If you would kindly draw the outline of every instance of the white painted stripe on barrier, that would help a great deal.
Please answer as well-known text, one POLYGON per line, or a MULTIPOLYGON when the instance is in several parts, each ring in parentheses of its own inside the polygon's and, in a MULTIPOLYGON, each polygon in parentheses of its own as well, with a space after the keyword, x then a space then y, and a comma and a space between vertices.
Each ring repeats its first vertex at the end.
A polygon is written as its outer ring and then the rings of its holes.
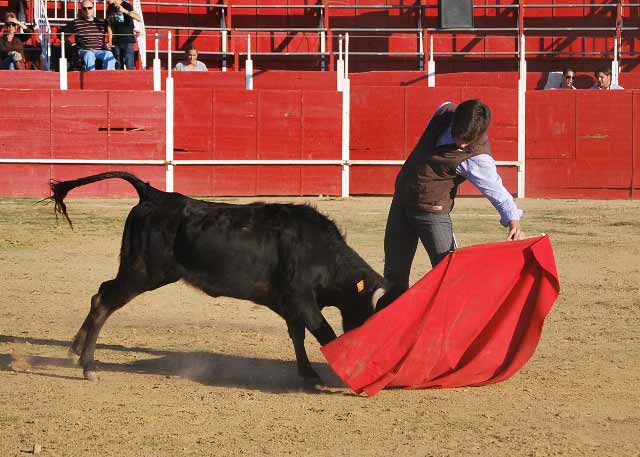
POLYGON ((517 150, 518 167, 517 178, 517 198, 525 198, 525 165, 526 143, 526 118, 525 120, 526 109, 527 66, 525 48, 525 37, 523 33, 520 37, 520 61, 519 70, 518 93, 518 105, 517 150))
POLYGON ((166 97, 166 141, 166 161, 167 165, 166 172, 165 190, 168 192, 173 192, 174 188, 174 167, 173 163, 174 155, 174 86, 171 72, 172 54, 172 46, 171 31, 168 34, 168 74, 165 85, 166 97))

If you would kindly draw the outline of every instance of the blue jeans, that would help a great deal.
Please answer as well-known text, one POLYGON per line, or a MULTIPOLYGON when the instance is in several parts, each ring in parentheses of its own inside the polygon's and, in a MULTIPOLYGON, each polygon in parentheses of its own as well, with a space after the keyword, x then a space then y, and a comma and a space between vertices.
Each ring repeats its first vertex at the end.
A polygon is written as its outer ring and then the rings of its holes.
POLYGON ((13 54, 12 54, 3 59, 1 64, 0 65, 0 69, 7 70, 16 70, 18 59, 17 55, 13 54))
POLYGON ((429 256, 432 266, 436 266, 448 253, 454 249, 454 243, 451 219, 449 213, 431 213, 405 208, 393 201, 389 211, 385 233, 384 246, 385 257, 384 276, 390 283, 392 295, 396 297, 408 289, 411 266, 417 249, 418 240, 421 241, 429 256))
POLYGON ((127 70, 135 70, 134 43, 116 43, 113 47, 113 51, 117 64, 117 69, 124 69, 126 65, 127 70))
POLYGON ((102 68, 108 70, 115 70, 115 64, 116 62, 112 52, 107 50, 86 50, 82 49, 78 52, 83 62, 84 70, 87 71, 91 71, 95 70, 95 64, 96 58, 102 60, 102 68))

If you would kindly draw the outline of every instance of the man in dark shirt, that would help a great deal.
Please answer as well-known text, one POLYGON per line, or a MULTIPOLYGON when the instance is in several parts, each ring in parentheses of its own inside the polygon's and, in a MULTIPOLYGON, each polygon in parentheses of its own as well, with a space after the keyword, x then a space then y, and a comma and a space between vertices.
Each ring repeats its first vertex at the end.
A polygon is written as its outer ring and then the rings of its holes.
POLYGON ((110 45, 105 44, 105 34, 107 30, 107 25, 105 21, 94 17, 94 6, 91 0, 83 0, 79 17, 74 20, 64 27, 62 31, 76 36, 76 44, 79 49, 79 53, 84 65, 84 70, 89 71, 95 70, 95 64, 96 58, 102 60, 102 69, 115 70, 115 59, 112 52, 106 48, 110 45))
POLYGON ((501 224, 508 228, 507 240, 518 240, 526 237, 520 226, 522 211, 516 205, 511 195, 503 185, 490 152, 487 132, 491 118, 490 108, 478 100, 468 100, 458 105, 448 102, 441 105, 434 114, 414 149, 397 176, 394 194, 388 216, 384 242, 385 258, 384 275, 390 286, 390 291, 378 304, 378 308, 384 307, 408 289, 411 266, 416 252, 418 241, 422 242, 434 267, 455 247, 455 243, 450 215, 459 185, 466 179, 476 186, 498 211, 501 217, 501 224))
POLYGON ((132 6, 128 2, 121 0, 108 0, 109 6, 107 10, 107 18, 110 34, 112 37, 113 52, 117 61, 117 65, 120 70, 125 68, 130 70, 135 68, 134 55, 134 45, 135 41, 134 32, 134 20, 140 21, 140 16, 134 11, 132 6))

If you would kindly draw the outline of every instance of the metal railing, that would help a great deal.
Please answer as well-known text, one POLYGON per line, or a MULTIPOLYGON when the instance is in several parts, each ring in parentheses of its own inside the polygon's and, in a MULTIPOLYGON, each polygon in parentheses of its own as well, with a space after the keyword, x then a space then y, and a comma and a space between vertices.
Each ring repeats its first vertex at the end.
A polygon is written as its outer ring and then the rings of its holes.
MULTIPOLYGON (((318 4, 260 4, 259 0, 254 4, 235 4, 230 0, 226 3, 207 4, 193 3, 188 0, 164 1, 134 0, 134 8, 141 16, 143 8, 157 6, 178 6, 186 8, 201 8, 218 10, 212 20, 221 22, 218 27, 196 26, 183 26, 136 24, 140 31, 137 37, 143 69, 147 56, 145 30, 176 30, 195 31, 199 36, 209 32, 217 32, 220 37, 220 50, 199 50, 203 55, 220 56, 222 70, 226 71, 230 56, 235 56, 235 66, 238 70, 237 57, 247 53, 234 51, 236 38, 243 38, 242 34, 251 33, 257 36, 261 33, 286 33, 283 37, 273 35, 269 38, 287 39, 296 38, 305 33, 317 34, 318 50, 308 49, 298 52, 289 48, 255 50, 254 55, 310 56, 315 54, 321 57, 321 70, 334 70, 336 52, 333 48, 338 35, 348 32, 352 33, 354 38, 366 38, 369 33, 371 39, 387 39, 379 34, 405 33, 414 35, 415 51, 404 46, 400 49, 366 49, 352 51, 352 56, 383 56, 396 57, 415 56, 419 70, 423 70, 425 65, 424 56, 429 53, 435 56, 469 56, 498 57, 519 55, 518 45, 511 51, 506 51, 504 45, 500 51, 457 48, 453 47, 449 50, 426 48, 423 43, 428 36, 448 35, 455 39, 458 33, 475 34, 481 40, 497 34, 516 38, 526 34, 540 36, 548 33, 558 37, 567 34, 571 37, 576 33, 595 33, 599 36, 611 35, 615 41, 617 52, 606 49, 602 51, 563 51, 559 46, 527 51, 527 56, 610 56, 614 53, 617 58, 637 55, 636 51, 623 49, 624 40, 640 29, 634 25, 624 25, 623 20, 629 16, 632 7, 639 7, 640 3, 594 3, 582 2, 559 4, 526 3, 473 5, 473 9, 499 9, 515 12, 510 17, 514 22, 503 27, 437 28, 423 26, 427 19, 424 11, 438 7, 435 3, 426 5, 417 2, 412 4, 318 4), (615 10, 615 24, 599 26, 546 27, 530 26, 525 21, 526 10, 537 8, 553 9, 560 8, 589 8, 615 10), (349 27, 342 24, 331 28, 330 11, 338 9, 399 10, 415 10, 415 24, 409 24, 405 27, 349 27), (317 27, 274 26, 270 27, 233 27, 231 23, 232 11, 236 9, 236 18, 243 10, 275 9, 306 9, 305 17, 317 18, 317 27)), ((76 16, 80 0, 36 0, 47 5, 54 4, 54 19, 63 21, 76 16), (61 11, 58 5, 64 6, 61 11)), ((106 15, 106 0, 102 0, 103 14, 106 15)), ((612 20, 608 14, 606 20, 612 20)))
POLYGON ((44 70, 50 70, 50 63, 51 49, 50 45, 51 29, 47 14, 46 0, 34 0, 34 21, 36 26, 41 49, 40 58, 41 68, 44 70))

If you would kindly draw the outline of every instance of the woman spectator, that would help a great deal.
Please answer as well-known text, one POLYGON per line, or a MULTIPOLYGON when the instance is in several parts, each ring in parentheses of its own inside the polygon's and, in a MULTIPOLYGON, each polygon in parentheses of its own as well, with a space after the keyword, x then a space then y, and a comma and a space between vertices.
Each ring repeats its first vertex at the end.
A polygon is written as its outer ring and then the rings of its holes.
POLYGON ((178 62, 175 67, 175 71, 208 71, 206 65, 202 62, 197 60, 198 52, 196 48, 192 46, 190 46, 185 49, 185 62, 178 62))
POLYGON ((560 83, 560 89, 571 89, 575 90, 576 88, 574 85, 575 78, 575 74, 574 70, 570 68, 566 68, 563 72, 562 77, 562 79, 560 83))

